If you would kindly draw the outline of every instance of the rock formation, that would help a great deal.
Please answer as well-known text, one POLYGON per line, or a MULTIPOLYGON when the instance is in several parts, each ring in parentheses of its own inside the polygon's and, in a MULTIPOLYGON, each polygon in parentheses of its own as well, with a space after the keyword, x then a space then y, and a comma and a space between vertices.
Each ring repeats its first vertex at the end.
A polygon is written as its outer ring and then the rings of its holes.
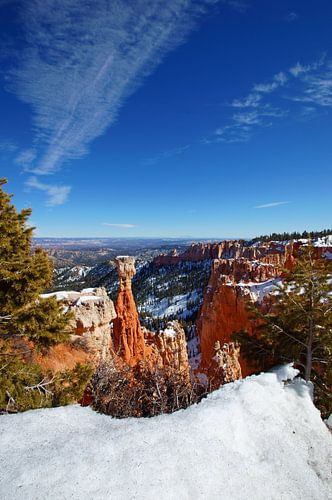
POLYGON ((189 366, 185 333, 183 329, 177 321, 170 321, 167 324, 165 329, 155 333, 145 329, 144 333, 147 344, 152 347, 152 357, 154 365, 163 368, 168 367, 175 371, 179 372, 183 375, 183 379, 189 382, 189 366))
MULTIPOLYGON (((266 296, 273 290, 283 272, 283 267, 287 260, 291 264, 292 255, 289 249, 287 255, 284 248, 282 253, 277 252, 273 248, 266 252, 261 261, 251 261, 242 257, 237 259, 217 259, 212 262, 212 270, 197 322, 197 331, 200 339, 201 353, 201 371, 207 370, 214 354, 215 343, 219 341, 223 344, 231 342, 233 333, 244 329, 250 333, 254 332, 256 325, 250 318, 246 304, 247 300, 254 302, 262 302, 266 296)), ((243 358, 240 357, 240 362, 244 377, 252 371, 243 358)))
MULTIPOLYGON (((173 265, 182 262, 194 262, 217 259, 237 259, 244 258, 251 261, 258 260, 262 263, 278 266, 287 266, 292 262, 292 258, 300 246, 302 242, 291 242, 287 243, 270 241, 268 242, 262 242, 252 245, 248 244, 245 240, 225 240, 218 243, 194 243, 184 252, 179 254, 174 250, 168 254, 162 254, 156 257, 153 261, 154 266, 173 265)), ((328 251, 332 252, 331 247, 316 247, 317 256, 322 255, 328 251)))
POLYGON ((217 341, 214 346, 214 355, 212 358, 208 371, 208 377, 211 390, 216 390, 222 385, 242 378, 241 366, 239 362, 240 346, 232 342, 228 343, 224 343, 221 348, 220 341, 217 341))
POLYGON ((149 366, 164 368, 169 368, 181 373, 186 381, 189 381, 189 367, 185 334, 179 323, 175 321, 168 323, 166 329, 162 330, 157 333, 151 332, 145 328, 141 327, 131 287, 131 280, 135 274, 134 257, 122 256, 115 259, 120 280, 118 295, 115 307, 117 315, 113 322, 112 339, 113 337, 113 354, 118 356, 126 363, 130 366, 134 366, 143 361, 149 366))
POLYGON ((48 352, 45 356, 37 355, 37 360, 43 367, 57 371, 73 368, 77 362, 84 363, 90 362, 97 366, 100 359, 108 355, 109 351, 110 333, 110 323, 116 316, 113 303, 109 298, 104 288, 90 288, 85 289, 80 292, 72 291, 57 292, 42 295, 42 297, 56 296, 57 299, 61 301, 65 310, 69 310, 73 313, 73 317, 69 324, 72 332, 70 335, 70 342, 58 344, 50 348, 48 352))
POLYGON ((134 264, 135 260, 134 257, 126 256, 118 256, 115 260, 120 281, 119 289, 115 307, 117 316, 113 322, 113 330, 112 334, 113 342, 113 349, 114 353, 123 359, 128 365, 133 366, 146 357, 148 353, 145 344, 143 332, 140 324, 137 310, 131 287, 131 281, 136 272, 134 264))
MULTIPOLYGON (((246 307, 245 298, 245 293, 243 288, 226 282, 226 277, 219 278, 217 272, 213 272, 206 290, 199 317, 197 321, 197 333, 200 339, 201 357, 201 368, 205 371, 209 366, 214 353, 214 345, 219 340, 222 344, 228 343, 232 340, 231 336, 233 332, 244 330, 252 332, 253 326, 249 319, 249 315, 246 307)), ((245 375, 247 374, 243 361, 241 359, 241 363, 245 375)))

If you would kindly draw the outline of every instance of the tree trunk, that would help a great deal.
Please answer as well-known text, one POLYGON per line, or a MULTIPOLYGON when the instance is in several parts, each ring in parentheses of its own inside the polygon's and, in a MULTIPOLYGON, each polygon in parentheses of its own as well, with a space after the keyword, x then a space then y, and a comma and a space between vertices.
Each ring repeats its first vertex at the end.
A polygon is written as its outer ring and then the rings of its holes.
POLYGON ((312 382, 310 381, 312 368, 313 348, 314 329, 313 328, 312 319, 310 319, 309 322, 309 331, 307 347, 306 359, 305 374, 305 379, 309 387, 310 395, 310 396, 313 402, 314 399, 314 386, 312 382))
POLYGON ((310 382, 312 368, 313 346, 314 332, 313 319, 312 317, 314 300, 313 302, 313 287, 311 282, 310 290, 309 303, 309 310, 308 327, 307 350, 306 355, 305 378, 306 382, 310 382))

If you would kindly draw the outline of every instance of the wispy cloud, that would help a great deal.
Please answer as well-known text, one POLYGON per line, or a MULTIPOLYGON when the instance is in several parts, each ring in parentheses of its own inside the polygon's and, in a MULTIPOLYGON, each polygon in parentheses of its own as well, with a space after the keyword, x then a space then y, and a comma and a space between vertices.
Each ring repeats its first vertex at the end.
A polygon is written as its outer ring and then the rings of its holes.
POLYGON ((275 75, 274 76, 271 82, 256 84, 255 84, 253 89, 255 92, 266 93, 270 93, 274 91, 285 84, 287 82, 288 78, 284 72, 280 72, 275 75))
POLYGON ((142 163, 145 165, 154 165, 165 159, 168 159, 172 157, 180 155, 184 152, 189 149, 190 145, 186 145, 184 146, 183 146, 164 151, 153 156, 143 159, 142 163))
POLYGON ((137 227, 137 226, 133 224, 123 223, 109 223, 103 222, 102 225, 111 227, 122 228, 132 228, 137 227))
POLYGON ((262 99, 262 95, 256 92, 257 93, 251 93, 246 97, 243 99, 234 99, 231 105, 233 108, 239 108, 258 107, 260 104, 262 99))
POLYGON ((71 190, 71 186, 62 186, 51 184, 47 184, 39 181, 36 176, 32 176, 26 181, 26 185, 28 188, 32 188, 46 192, 48 196, 47 205, 51 207, 64 204, 68 197, 71 190))
POLYGON ((299 16, 295 11, 290 11, 285 17, 285 21, 289 22, 290 23, 294 22, 298 20, 299 16))
POLYGON ((222 0, 222 4, 223 3, 229 6, 242 13, 246 12, 248 8, 248 4, 245 2, 241 0, 222 0))
POLYGON ((298 62, 286 71, 277 72, 269 81, 254 84, 248 94, 244 97, 233 99, 229 107, 237 112, 229 115, 225 123, 217 128, 212 137, 203 139, 202 143, 224 142, 228 143, 249 141, 256 129, 272 126, 276 119, 281 119, 288 115, 292 112, 292 116, 305 117, 316 116, 319 107, 332 107, 332 61, 327 60, 324 54, 321 58, 309 64, 303 64, 298 62), (301 104, 297 109, 290 105, 290 101, 301 104))
MULTIPOLYGON (((57 0, 24 0, 21 16, 27 47, 20 54, 20 63, 9 72, 10 88, 25 102, 32 106, 34 115, 35 140, 33 146, 37 156, 28 167, 31 172, 40 175, 53 173, 70 160, 81 158, 88 152, 89 144, 106 130, 116 119, 120 108, 124 101, 156 67, 167 53, 181 43, 195 26, 196 20, 214 0, 169 0, 138 0, 134 2, 123 0, 112 2, 105 0, 62 0, 60 9, 57 0)), ((239 8, 242 2, 228 0, 227 4, 239 8)))
POLYGON ((15 159, 15 163, 19 165, 28 171, 36 157, 36 151, 32 148, 28 149, 20 152, 15 159))
POLYGON ((307 103, 324 107, 332 107, 332 62, 329 62, 324 69, 324 70, 317 73, 303 72, 302 83, 302 92, 298 95, 293 96, 292 99, 297 102, 307 103))
POLYGON ((18 147, 16 143, 13 141, 9 139, 3 139, 5 140, 0 140, 0 152, 7 152, 11 153, 17 151, 18 147))
POLYGON ((268 127, 272 125, 271 119, 284 117, 287 112, 277 108, 273 108, 267 105, 264 107, 256 107, 252 110, 241 111, 232 115, 230 123, 222 127, 217 128, 215 132, 215 140, 211 142, 225 142, 229 143, 236 142, 245 142, 250 138, 254 129, 259 126, 264 127, 268 127))
POLYGON ((270 208, 282 205, 288 204, 291 202, 287 201, 279 201, 275 202, 272 202, 260 205, 253 207, 257 209, 270 208))

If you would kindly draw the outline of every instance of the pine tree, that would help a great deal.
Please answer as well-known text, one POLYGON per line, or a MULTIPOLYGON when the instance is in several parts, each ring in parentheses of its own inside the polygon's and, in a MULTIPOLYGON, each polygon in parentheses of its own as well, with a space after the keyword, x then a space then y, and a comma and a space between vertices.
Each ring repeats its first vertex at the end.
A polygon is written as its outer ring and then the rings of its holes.
POLYGON ((52 274, 52 263, 44 251, 31 245, 33 228, 26 225, 32 210, 25 209, 18 213, 11 201, 11 196, 5 193, 1 187, 7 182, 1 178, 0 183, 0 412, 21 411, 33 408, 52 406, 77 401, 82 395, 85 387, 92 375, 92 367, 77 364, 74 369, 59 373, 44 372, 39 364, 33 362, 33 350, 46 351, 51 345, 68 340, 67 323, 72 314, 64 313, 61 304, 54 298, 40 298, 40 294, 51 284, 52 274))
POLYGON ((278 289, 272 300, 272 306, 268 312, 256 308, 250 307, 253 319, 258 320, 257 335, 251 336, 244 332, 235 334, 235 338, 240 341, 243 354, 250 362, 260 369, 267 369, 276 363, 294 362, 307 382, 312 381, 315 387, 315 398, 324 412, 328 412, 332 407, 331 391, 332 373, 332 298, 331 267, 329 261, 315 258, 315 249, 310 245, 302 248, 293 271, 286 274, 282 284, 278 289))
MULTIPOLYGON (((41 248, 32 249, 32 238, 33 228, 28 226, 27 222, 31 213, 31 209, 24 209, 18 213, 15 207, 11 202, 11 197, 0 188, 0 334, 1 338, 12 338, 24 337, 33 341, 38 348, 46 348, 57 342, 66 340, 68 336, 66 331, 69 315, 64 314, 61 305, 54 298, 40 299, 40 294, 50 285, 52 278, 52 264, 46 253, 41 248)), ((0 179, 0 186, 6 183, 6 179, 0 179)))

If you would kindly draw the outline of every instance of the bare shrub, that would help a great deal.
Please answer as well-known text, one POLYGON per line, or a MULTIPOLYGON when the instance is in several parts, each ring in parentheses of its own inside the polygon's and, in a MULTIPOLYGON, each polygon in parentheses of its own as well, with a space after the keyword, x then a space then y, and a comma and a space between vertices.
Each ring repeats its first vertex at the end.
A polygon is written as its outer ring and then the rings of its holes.
POLYGON ((165 368, 153 367, 142 363, 133 368, 126 365, 117 366, 114 362, 100 365, 95 374, 92 383, 93 390, 94 408, 100 412, 120 418, 133 417, 150 417, 165 413, 171 413, 177 410, 185 408, 201 399, 194 387, 186 381, 180 372, 165 368))

